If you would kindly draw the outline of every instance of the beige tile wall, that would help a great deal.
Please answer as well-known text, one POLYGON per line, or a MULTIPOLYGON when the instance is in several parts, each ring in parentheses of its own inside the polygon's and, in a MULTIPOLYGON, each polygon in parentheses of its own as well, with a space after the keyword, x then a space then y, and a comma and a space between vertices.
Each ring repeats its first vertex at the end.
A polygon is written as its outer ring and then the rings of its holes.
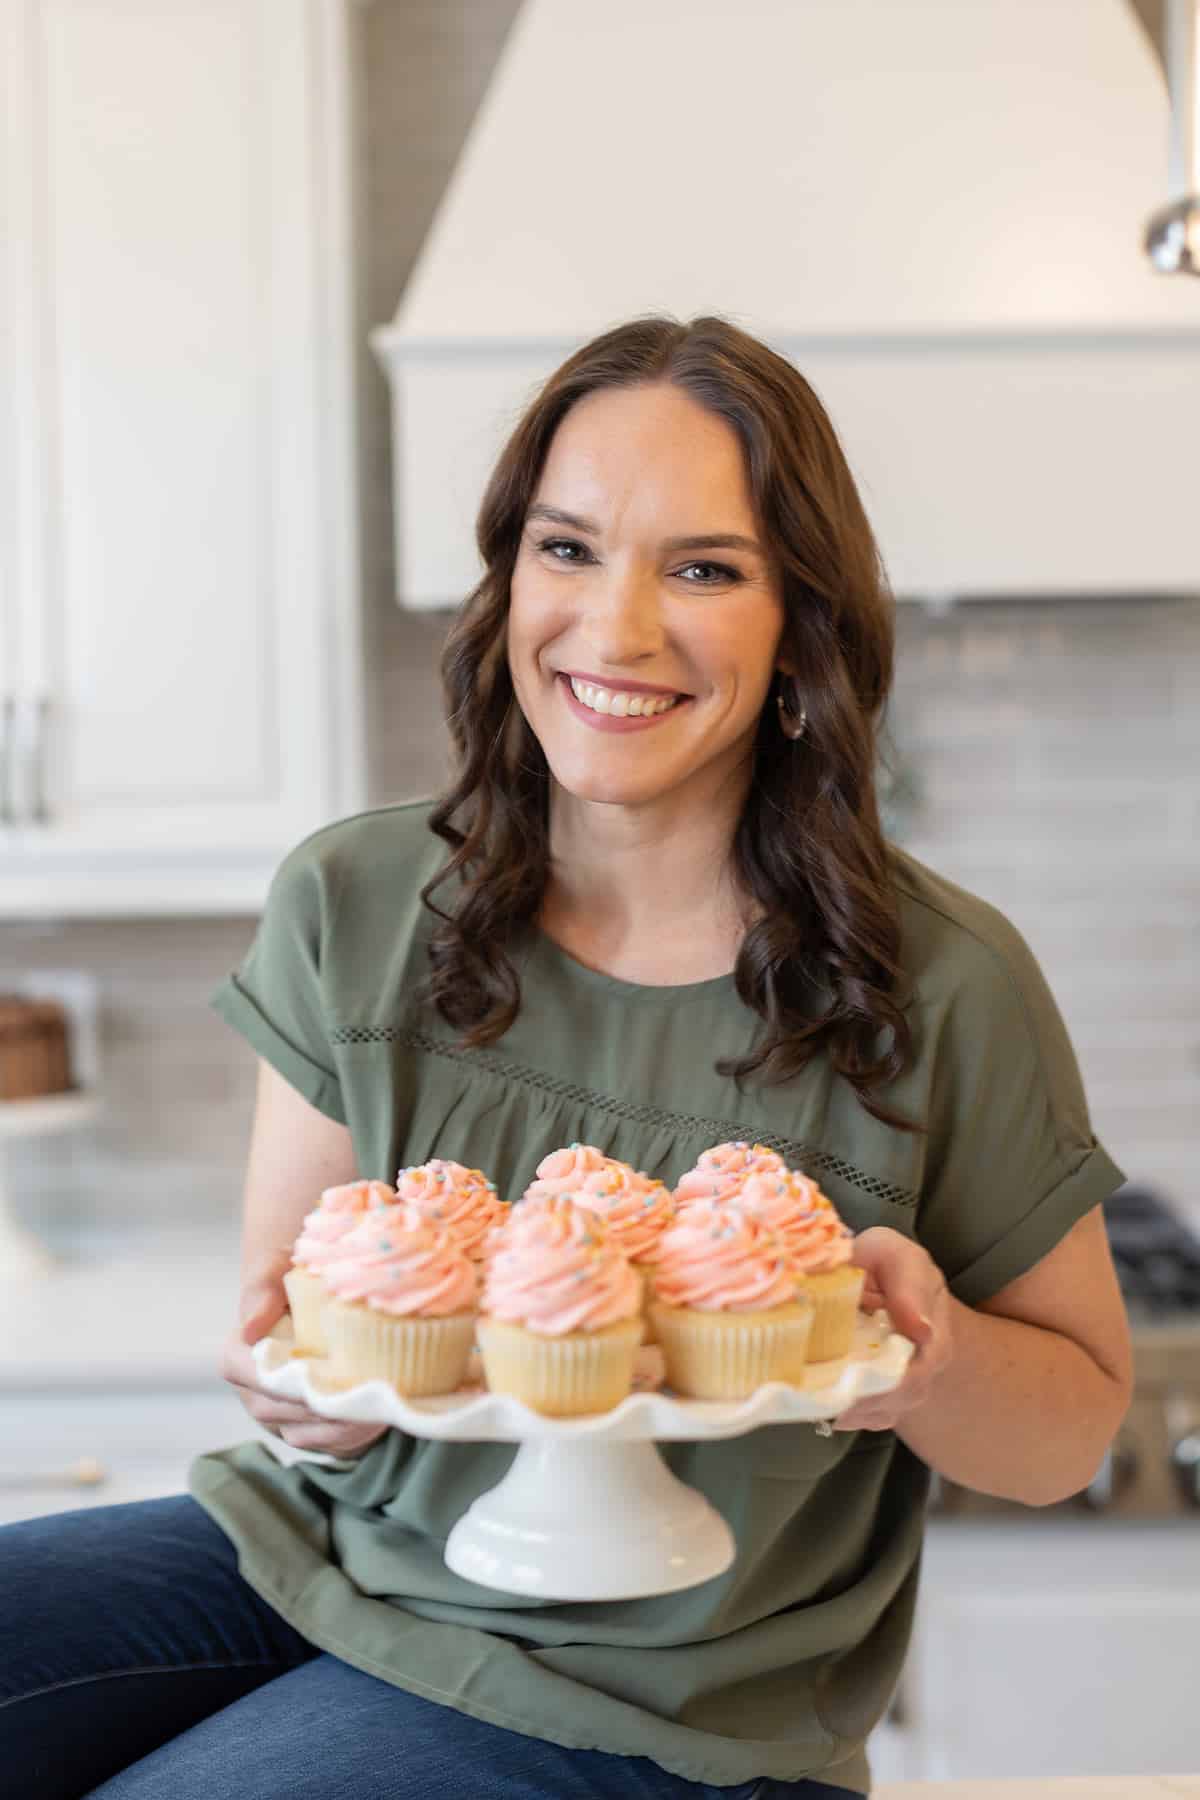
MULTIPOLYGON (((1003 908, 1027 935, 1057 994, 1080 1053, 1098 1130, 1130 1175, 1159 1181, 1200 1221, 1200 672, 1200 604, 1129 603, 962 608, 943 619, 904 609, 892 734, 917 800, 895 818, 912 851, 1003 908)), ((68 1243, 156 1224, 230 1223, 238 1208, 254 1057, 207 1007, 208 994, 249 943, 253 920, 20 925, 0 927, 0 987, 7 969, 84 967, 103 987, 104 1122, 80 1136, 9 1148, 13 1181, 28 1219, 68 1243)), ((363 12, 367 188, 363 321, 378 322, 390 313, 516 8, 515 0, 378 0, 363 12)), ((444 768, 435 662, 445 620, 402 614, 392 605, 387 396, 381 374, 363 354, 372 800, 379 802, 432 791, 444 768)))
POLYGON ((1097 1131, 1131 1178, 1155 1180, 1187 1206, 1200 1228, 1200 704, 1200 602, 1132 602, 964 608, 944 621, 902 611, 894 732, 916 769, 923 793, 906 838, 910 850, 1002 908, 1022 930, 1051 983, 1077 1047, 1097 1131))

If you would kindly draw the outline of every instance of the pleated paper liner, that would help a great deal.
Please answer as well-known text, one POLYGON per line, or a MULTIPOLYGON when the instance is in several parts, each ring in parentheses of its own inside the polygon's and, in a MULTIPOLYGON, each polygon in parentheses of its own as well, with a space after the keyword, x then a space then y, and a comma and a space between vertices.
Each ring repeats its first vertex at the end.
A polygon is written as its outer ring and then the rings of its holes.
POLYGON ((284 1274, 283 1281, 293 1322, 296 1352, 301 1355, 309 1354, 320 1355, 325 1354, 326 1342, 320 1316, 326 1293, 321 1279, 306 1268, 293 1265, 284 1274))
POLYGON ((734 1400, 747 1397, 766 1382, 779 1381, 803 1385, 814 1309, 808 1300, 802 1299, 758 1313, 710 1312, 668 1306, 660 1301, 651 1302, 651 1315, 659 1348, 664 1356, 667 1385, 685 1397, 713 1400, 734 1400))
POLYGON ((378 1378, 391 1382, 401 1394, 415 1397, 450 1393, 459 1387, 466 1373, 476 1323, 472 1312, 436 1317, 410 1317, 390 1314, 359 1303, 327 1298, 322 1309, 322 1322, 328 1343, 328 1372, 336 1384, 352 1384, 378 1378))
POLYGON ((811 1301, 814 1311, 812 1328, 806 1359, 811 1364, 843 1357, 849 1353, 854 1339, 860 1298, 865 1282, 865 1271, 846 1265, 828 1273, 803 1275, 799 1283, 799 1294, 811 1301))
POLYGON ((481 1317, 477 1322, 477 1332, 488 1389, 517 1398, 536 1411, 553 1416, 573 1416, 610 1410, 631 1392, 642 1326, 640 1315, 590 1332, 570 1333, 558 1338, 540 1335, 517 1325, 481 1317))

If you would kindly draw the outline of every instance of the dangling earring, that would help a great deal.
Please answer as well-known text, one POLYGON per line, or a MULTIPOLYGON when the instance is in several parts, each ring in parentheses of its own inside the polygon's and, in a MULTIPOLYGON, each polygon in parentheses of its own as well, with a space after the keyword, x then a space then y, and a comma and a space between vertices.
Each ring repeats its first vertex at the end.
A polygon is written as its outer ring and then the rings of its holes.
POLYGON ((777 698, 780 727, 784 734, 789 740, 797 741, 804 735, 807 725, 807 716, 806 709, 801 707, 798 714, 793 713, 785 701, 784 688, 782 683, 777 698))

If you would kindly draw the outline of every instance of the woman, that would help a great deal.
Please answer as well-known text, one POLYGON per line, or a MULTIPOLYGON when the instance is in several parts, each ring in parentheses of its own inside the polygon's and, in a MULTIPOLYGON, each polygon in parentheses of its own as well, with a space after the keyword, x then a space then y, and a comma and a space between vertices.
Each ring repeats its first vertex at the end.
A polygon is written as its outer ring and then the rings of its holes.
POLYGON ((260 1795, 823 1796, 869 1791, 864 1742, 894 1687, 910 1629, 929 1471, 1038 1506, 1078 1490, 1093 1473, 1129 1402, 1130 1349, 1099 1207, 1122 1177, 1092 1136, 1073 1056, 1056 1008, 1024 943, 1002 916, 883 841, 872 790, 876 729, 892 672, 891 612, 872 536, 829 420, 792 365, 725 321, 644 318, 597 338, 548 380, 499 458, 478 519, 485 575, 451 632, 443 667, 459 769, 441 803, 382 808, 318 831, 283 862, 251 953, 216 1002, 263 1058, 246 1187, 243 1318, 224 1361, 252 1416, 306 1459, 284 1465, 259 1442, 198 1459, 189 1497, 9 1528, 5 1570, 17 1569, 26 1652, 0 1715, 5 1764, 39 1768, 38 1795, 260 1795), (728 1574, 681 1593, 610 1604, 542 1603, 474 1586, 447 1571, 440 1552, 450 1524, 507 1466, 512 1446, 442 1444, 320 1419, 257 1388, 249 1346, 280 1317, 289 1246, 320 1188, 442 1155, 484 1168, 511 1197, 550 1148, 585 1140, 673 1182, 707 1145, 735 1136, 762 1140, 817 1177, 854 1228, 867 1293, 919 1347, 899 1388, 842 1415, 833 1434, 776 1426, 730 1441, 666 1446, 666 1457, 733 1525, 740 1553, 728 1574), (104 1637, 75 1617, 82 1594, 104 1615, 104 1637))

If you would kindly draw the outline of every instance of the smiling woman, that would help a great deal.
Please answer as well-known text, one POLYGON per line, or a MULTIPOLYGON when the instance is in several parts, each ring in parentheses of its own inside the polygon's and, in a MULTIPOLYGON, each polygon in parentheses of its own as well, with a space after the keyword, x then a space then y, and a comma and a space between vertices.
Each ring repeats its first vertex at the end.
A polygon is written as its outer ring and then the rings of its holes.
POLYGON ((1128 1339, 1098 1207, 1122 1177, 1093 1137, 1073 1055, 1053 1000, 1020 934, 994 910, 884 840, 872 783, 876 729, 891 678, 892 611, 871 532, 830 422, 806 381, 771 349, 722 320, 637 319, 580 348, 536 397, 498 460, 477 521, 485 574, 450 632, 443 669, 457 768, 442 797, 339 819, 294 848, 278 870, 253 947, 215 999, 263 1063, 246 1183, 242 1311, 223 1365, 256 1420, 321 1460, 281 1466, 260 1442, 199 1458, 187 1497, 0 1531, 0 1591, 15 1597, 0 1625, 0 1766, 35 1771, 38 1796, 200 1800, 213 1792, 530 1800, 777 1800, 869 1792, 867 1741, 895 1686, 911 1629, 930 1471, 1036 1505, 1085 1485, 1128 1402, 1128 1339), (814 1178, 850 1227, 867 1298, 919 1345, 902 1382, 819 1436, 803 1424, 667 1447, 667 1460, 731 1525, 739 1553, 727 1572, 679 1591, 611 1602, 547 1601, 476 1586, 445 1566, 445 1540, 464 1510, 506 1471, 510 1450, 327 1420, 260 1388, 250 1346, 281 1317, 290 1249, 319 1189, 441 1159, 488 1172, 504 1198, 519 1199, 549 1150, 592 1145, 669 1188, 713 1145, 746 1139, 814 1178), (105 1709, 116 1676, 136 1704, 105 1709))
POLYGON ((533 921, 582 960, 657 986, 731 971, 764 1028, 737 1067, 789 1076, 825 1049, 870 1112, 906 1124, 877 1094, 903 1068, 909 1027, 895 999, 899 922, 873 788, 876 728, 891 676, 891 603, 874 540, 831 424, 813 390, 789 363, 723 321, 699 319, 688 327, 640 320, 589 343, 552 376, 501 454, 481 506, 477 538, 487 572, 452 628, 443 663, 460 777, 429 821, 455 851, 425 898, 445 879, 463 883, 458 902, 432 940, 433 995, 446 1017, 483 1045, 512 1024, 518 986, 505 946, 533 921), (631 698, 648 689, 658 697, 650 714, 631 698), (633 889, 618 871, 638 867, 633 889))

